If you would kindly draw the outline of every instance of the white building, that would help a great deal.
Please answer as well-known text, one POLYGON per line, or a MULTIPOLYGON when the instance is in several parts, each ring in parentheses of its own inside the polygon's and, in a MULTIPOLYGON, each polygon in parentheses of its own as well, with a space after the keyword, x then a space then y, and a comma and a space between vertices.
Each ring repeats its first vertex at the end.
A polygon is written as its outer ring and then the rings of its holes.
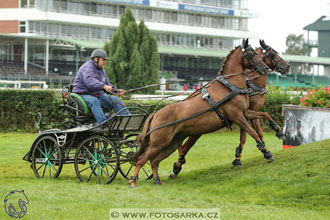
POLYGON ((214 78, 221 65, 221 60, 227 55, 229 51, 239 44, 242 38, 257 38, 256 34, 248 32, 248 19, 257 15, 247 9, 248 0, 175 0, 171 1, 149 0, 11 0, 9 1, 0 1, 0 75, 17 74, 29 76, 33 74, 49 76, 64 75, 74 75, 80 64, 88 59, 92 50, 96 48, 102 48, 105 42, 110 40, 120 22, 120 17, 129 6, 138 22, 143 19, 148 28, 154 33, 158 41, 159 52, 161 57, 161 71, 170 72, 180 79, 210 79, 214 78), (16 66, 16 73, 11 72, 8 66, 16 66))

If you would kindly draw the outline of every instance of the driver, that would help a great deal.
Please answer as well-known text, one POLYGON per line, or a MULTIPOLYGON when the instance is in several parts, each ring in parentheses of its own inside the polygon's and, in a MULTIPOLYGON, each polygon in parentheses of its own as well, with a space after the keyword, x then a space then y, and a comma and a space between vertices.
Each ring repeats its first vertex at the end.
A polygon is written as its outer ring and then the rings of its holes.
MULTIPOLYGON (((76 76, 73 84, 73 88, 72 92, 80 94, 87 104, 89 109, 91 110, 97 122, 100 124, 108 119, 103 112, 102 107, 109 110, 113 109, 117 112, 125 108, 127 108, 118 97, 113 95, 109 95, 104 92, 115 94, 119 96, 124 95, 126 91, 118 88, 110 83, 108 78, 105 72, 104 67, 108 58, 107 54, 104 50, 100 49, 95 49, 91 55, 91 59, 83 64, 79 69, 76 76)), ((121 115, 130 115, 130 112, 126 109, 120 112, 121 115)))

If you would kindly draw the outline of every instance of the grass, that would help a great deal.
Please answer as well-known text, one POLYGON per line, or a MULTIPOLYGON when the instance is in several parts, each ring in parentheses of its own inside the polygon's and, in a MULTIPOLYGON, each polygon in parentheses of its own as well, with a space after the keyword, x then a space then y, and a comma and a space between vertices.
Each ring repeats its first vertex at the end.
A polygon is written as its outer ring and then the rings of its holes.
MULTIPOLYGON (((205 135, 201 138, 188 154, 186 163, 177 179, 170 181, 167 177, 171 172, 173 163, 177 158, 177 152, 161 163, 159 169, 160 177, 166 184, 162 186, 156 186, 147 180, 138 180, 136 189, 129 189, 128 181, 118 174, 116 179, 109 185, 88 184, 79 182, 74 171, 73 165, 64 165, 61 175, 58 179, 39 179, 35 178, 29 163, 22 160, 37 134, 0 133, 0 198, 2 201, 11 190, 24 190, 30 201, 27 214, 23 219, 109 219, 109 208, 220 208, 222 219, 329 219, 330 211, 330 161, 328 157, 330 153, 330 140, 305 145, 282 151, 282 141, 276 139, 274 133, 265 133, 265 141, 268 147, 274 154, 276 160, 272 163, 268 163, 257 149, 254 141, 249 137, 244 150, 241 168, 233 168, 231 164, 238 141, 239 132, 220 132, 205 135)), ((0 208, 0 219, 11 219, 5 212, 3 208, 0 208)))

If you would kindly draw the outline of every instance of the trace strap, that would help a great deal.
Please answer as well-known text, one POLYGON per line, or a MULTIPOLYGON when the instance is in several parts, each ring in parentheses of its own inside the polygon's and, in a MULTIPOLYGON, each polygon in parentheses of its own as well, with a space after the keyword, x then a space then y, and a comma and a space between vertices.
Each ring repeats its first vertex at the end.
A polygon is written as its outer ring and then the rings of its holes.
POLYGON ((230 94, 221 100, 216 103, 214 101, 210 95, 207 91, 207 88, 203 88, 202 91, 202 98, 207 100, 210 104, 212 106, 208 109, 198 113, 192 115, 182 119, 171 122, 166 123, 162 125, 156 127, 147 132, 145 136, 146 136, 150 135, 153 131, 182 122, 199 116, 204 114, 210 111, 215 111, 219 117, 225 124, 230 130, 232 122, 222 113, 218 110, 219 106, 226 103, 239 94, 250 94, 248 93, 252 90, 251 89, 245 88, 239 88, 230 83, 226 78, 222 76, 217 76, 216 79, 231 90, 231 94, 230 94))

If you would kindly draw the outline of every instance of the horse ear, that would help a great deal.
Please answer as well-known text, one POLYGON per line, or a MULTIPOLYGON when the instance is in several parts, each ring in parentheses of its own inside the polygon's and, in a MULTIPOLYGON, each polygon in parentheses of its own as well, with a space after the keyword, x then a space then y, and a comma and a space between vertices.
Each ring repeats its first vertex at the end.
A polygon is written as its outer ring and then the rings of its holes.
POLYGON ((247 48, 249 46, 248 41, 248 37, 245 41, 244 46, 244 48, 247 48))
POLYGON ((241 46, 240 44, 241 49, 244 49, 245 42, 245 38, 243 38, 242 42, 241 46))
POLYGON ((268 48, 270 47, 265 43, 265 42, 263 39, 263 43, 267 49, 268 48))
POLYGON ((267 49, 266 48, 265 44, 263 40, 259 40, 260 45, 263 49, 267 49))

